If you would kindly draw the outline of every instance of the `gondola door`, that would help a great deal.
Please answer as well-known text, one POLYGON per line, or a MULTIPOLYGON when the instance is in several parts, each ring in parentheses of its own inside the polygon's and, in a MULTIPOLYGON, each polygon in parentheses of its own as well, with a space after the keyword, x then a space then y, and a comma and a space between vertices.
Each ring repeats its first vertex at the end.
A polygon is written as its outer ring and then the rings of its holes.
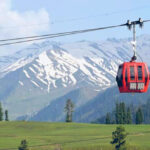
POLYGON ((128 73, 128 76, 129 74, 128 79, 128 86, 127 87, 129 88, 127 89, 131 91, 129 92, 135 92, 137 89, 137 75, 136 64, 132 63, 129 65, 129 63, 127 69, 128 73))
POLYGON ((143 91, 145 87, 145 83, 144 85, 145 81, 145 76, 144 72, 145 74, 144 66, 145 65, 141 64, 137 66, 137 90, 143 91))

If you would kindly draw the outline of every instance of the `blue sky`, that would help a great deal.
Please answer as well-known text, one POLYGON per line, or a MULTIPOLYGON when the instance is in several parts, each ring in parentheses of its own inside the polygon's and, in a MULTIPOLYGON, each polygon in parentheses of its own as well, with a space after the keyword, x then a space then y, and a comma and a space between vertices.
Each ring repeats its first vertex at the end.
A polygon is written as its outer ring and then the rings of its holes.
MULTIPOLYGON (((42 8, 46 9, 49 14, 50 18, 50 22, 54 24, 50 24, 50 32, 54 32, 52 33, 59 32, 68 31, 80 29, 91 28, 105 26, 110 25, 114 25, 126 22, 126 20, 130 19, 131 20, 135 20, 141 17, 144 19, 150 19, 150 4, 148 0, 102 0, 48 0, 13 0, 12 7, 13 5, 13 9, 20 11, 18 12, 34 10, 36 11, 41 8, 42 8)), ((79 38, 82 39, 87 39, 94 40, 103 39, 111 37, 121 38, 130 36, 131 34, 128 30, 124 29, 120 28, 122 29, 114 29, 96 32, 88 34, 77 36, 72 37, 68 37, 67 40, 72 40, 72 38, 76 40, 79 38)), ((137 34, 141 34, 150 33, 149 27, 150 23, 147 23, 142 31, 141 30, 137 30, 137 34)))
MULTIPOLYGON (((42 34, 62 32, 83 29, 99 27, 114 25, 125 23, 128 19, 132 20, 136 20, 140 17, 145 20, 146 19, 150 19, 150 5, 149 0, 102 0, 42 0, 0 0, 3 2, 0 6, 1 10, 0 23, 1 39, 13 37, 23 36, 38 35, 42 34)), ((132 33, 124 27, 120 28, 112 29, 77 35, 54 39, 52 41, 59 41, 70 42, 84 40, 90 40, 94 41, 100 40, 104 40, 108 38, 122 38, 131 37, 132 33)), ((146 34, 150 34, 150 23, 147 23, 142 30, 137 27, 137 35, 146 34)))

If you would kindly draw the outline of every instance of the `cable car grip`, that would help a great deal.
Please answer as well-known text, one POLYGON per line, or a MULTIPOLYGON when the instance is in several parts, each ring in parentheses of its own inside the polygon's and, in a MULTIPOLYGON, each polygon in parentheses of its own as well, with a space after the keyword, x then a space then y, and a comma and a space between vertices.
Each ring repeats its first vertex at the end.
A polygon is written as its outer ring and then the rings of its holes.
POLYGON ((131 30, 133 26, 133 41, 131 41, 131 43, 133 47, 133 53, 134 53, 132 58, 131 59, 130 63, 131 62, 132 62, 136 60, 137 59, 136 52, 136 25, 139 25, 140 28, 144 27, 143 26, 143 21, 140 17, 138 21, 132 21, 132 22, 129 20, 128 19, 126 24, 129 30, 131 30))

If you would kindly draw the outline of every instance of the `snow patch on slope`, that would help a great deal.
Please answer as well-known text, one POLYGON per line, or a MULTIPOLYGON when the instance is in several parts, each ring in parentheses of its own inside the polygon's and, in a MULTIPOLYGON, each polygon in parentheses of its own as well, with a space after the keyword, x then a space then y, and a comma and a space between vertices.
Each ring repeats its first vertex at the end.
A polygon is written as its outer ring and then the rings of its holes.
POLYGON ((31 78, 30 77, 26 70, 23 70, 24 73, 27 78, 31 78))
POLYGON ((35 86, 40 87, 35 81, 31 80, 31 81, 35 86))
POLYGON ((35 74, 36 74, 35 70, 31 67, 29 67, 30 70, 35 74))
POLYGON ((22 86, 24 86, 23 82, 19 81, 19 84, 22 86))

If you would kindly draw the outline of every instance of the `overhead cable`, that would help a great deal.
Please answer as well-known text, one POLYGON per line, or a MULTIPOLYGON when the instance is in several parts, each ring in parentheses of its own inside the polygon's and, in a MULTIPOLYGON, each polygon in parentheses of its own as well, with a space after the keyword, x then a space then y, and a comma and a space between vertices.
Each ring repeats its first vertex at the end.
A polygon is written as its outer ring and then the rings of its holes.
POLYGON ((111 26, 96 28, 90 29, 80 30, 68 32, 65 32, 53 34, 49 34, 37 36, 22 37, 9 39, 0 40, 0 42, 8 42, 8 43, 4 43, 0 44, 0 46, 9 45, 15 44, 28 42, 41 40, 46 39, 58 37, 70 35, 76 34, 83 33, 91 32, 101 30, 112 28, 121 27, 121 26, 125 26, 127 24, 120 24, 122 25, 111 26), (7 41, 16 41, 14 42, 9 42, 7 41))
POLYGON ((131 27, 133 23, 139 24, 140 26, 141 22, 143 24, 145 22, 149 22, 150 20, 146 20, 142 21, 140 17, 138 21, 133 21, 131 23, 128 19, 128 22, 125 24, 116 25, 112 26, 109 26, 97 28, 87 29, 83 30, 79 30, 67 32, 58 33, 52 34, 48 34, 37 36, 31 36, 25 37, 13 38, 0 40, 1 43, 0 46, 4 46, 9 45, 16 44, 29 42, 42 40, 47 39, 59 37, 71 35, 84 33, 91 32, 95 31, 108 29, 113 28, 115 28, 123 26, 128 26, 129 30, 130 28, 131 27))

